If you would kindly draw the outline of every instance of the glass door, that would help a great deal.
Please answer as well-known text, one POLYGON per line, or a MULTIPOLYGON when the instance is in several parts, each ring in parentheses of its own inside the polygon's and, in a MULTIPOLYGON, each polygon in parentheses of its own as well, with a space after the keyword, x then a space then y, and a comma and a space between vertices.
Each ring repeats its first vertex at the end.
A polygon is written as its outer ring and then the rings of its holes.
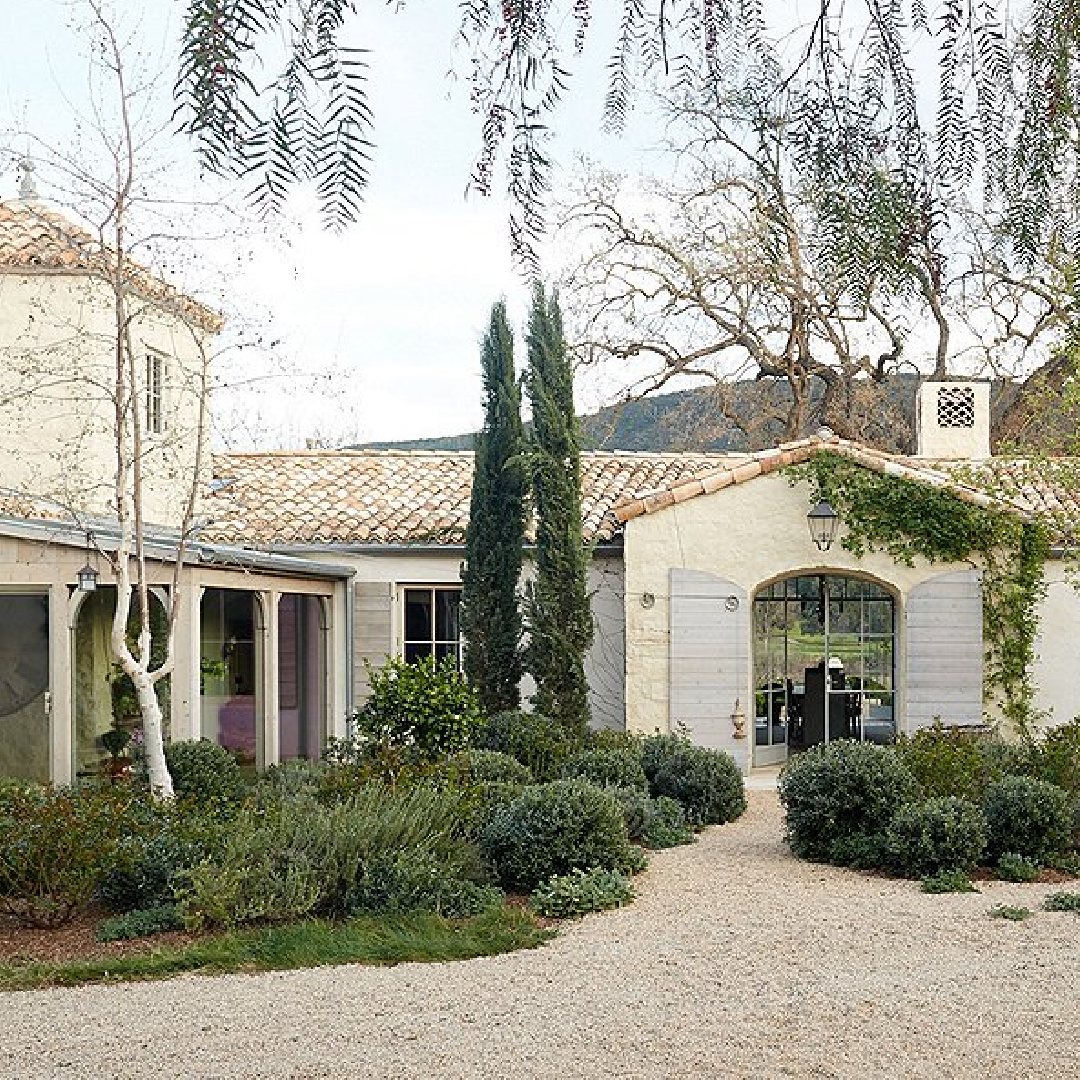
POLYGON ((890 594, 872 582, 840 575, 804 575, 778 581, 760 591, 755 600, 754 670, 755 674, 754 765, 781 763, 792 752, 835 739, 848 738, 887 742, 894 736, 894 603, 890 594))

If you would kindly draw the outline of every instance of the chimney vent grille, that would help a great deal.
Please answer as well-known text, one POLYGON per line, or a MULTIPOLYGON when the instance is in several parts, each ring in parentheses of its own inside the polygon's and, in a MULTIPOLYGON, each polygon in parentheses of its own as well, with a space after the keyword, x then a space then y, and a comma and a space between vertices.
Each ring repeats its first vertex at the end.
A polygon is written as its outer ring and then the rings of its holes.
POLYGON ((963 386, 940 386, 937 395, 937 425, 942 428, 975 428, 975 395, 972 388, 963 386))

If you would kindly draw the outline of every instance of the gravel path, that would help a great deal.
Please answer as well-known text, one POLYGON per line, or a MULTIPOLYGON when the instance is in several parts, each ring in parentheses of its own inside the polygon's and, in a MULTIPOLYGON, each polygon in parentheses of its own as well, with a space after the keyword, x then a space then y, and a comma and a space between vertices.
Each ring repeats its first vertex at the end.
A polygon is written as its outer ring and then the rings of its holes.
POLYGON ((334 968, 253 976, 185 977, 163 982, 0 995, 0 1078, 40 1078, 244 1078, 516 1078, 889 1077, 1080 1078, 1080 917, 1041 911, 1022 924, 987 917, 994 903, 1023 904, 1035 910, 1053 886, 986 883, 978 895, 927 896, 911 883, 878 879, 792 860, 780 842, 781 824, 775 793, 752 791, 748 815, 733 825, 710 830, 693 846, 657 854, 638 882, 639 899, 628 909, 583 919, 540 950, 450 964, 334 968))

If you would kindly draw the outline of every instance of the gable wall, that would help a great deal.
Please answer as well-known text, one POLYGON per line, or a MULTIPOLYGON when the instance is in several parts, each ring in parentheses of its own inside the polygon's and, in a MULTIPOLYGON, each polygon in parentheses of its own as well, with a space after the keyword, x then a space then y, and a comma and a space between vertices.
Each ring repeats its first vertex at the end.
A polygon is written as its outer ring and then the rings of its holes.
MULTIPOLYGON (((0 273, 0 402, 0 486, 54 498, 77 511, 109 514, 115 502, 116 455, 111 394, 115 381, 115 331, 111 292, 105 283, 84 275, 46 273, 27 275, 0 273)), ((145 354, 151 350, 165 358, 164 433, 146 436, 144 505, 148 522, 176 525, 194 476, 198 407, 199 342, 203 331, 137 299, 132 302, 134 343, 139 380, 145 379, 145 354)), ((208 459, 199 480, 203 488, 209 477, 208 459)), ((145 410, 145 396, 140 385, 139 406, 145 410)))
MULTIPOLYGON (((917 563, 907 568, 878 553, 857 560, 836 541, 828 553, 819 552, 809 537, 805 516, 811 504, 811 492, 805 484, 792 489, 785 477, 772 474, 632 519, 625 526, 627 669, 627 728, 639 731, 668 730, 670 721, 671 573, 673 569, 705 572, 745 590, 749 603, 762 584, 794 573, 847 572, 869 576, 890 588, 898 600, 899 623, 897 644, 898 712, 903 724, 905 653, 902 615, 906 598, 916 586, 943 572, 971 570, 967 565, 917 563), (651 607, 642 604, 644 594, 652 594, 651 607)), ((750 663, 742 676, 741 706, 753 701, 750 663)), ((733 702, 722 702, 717 707, 725 716, 732 711, 733 702)), ((752 619, 748 611, 744 633, 752 639, 752 619)))

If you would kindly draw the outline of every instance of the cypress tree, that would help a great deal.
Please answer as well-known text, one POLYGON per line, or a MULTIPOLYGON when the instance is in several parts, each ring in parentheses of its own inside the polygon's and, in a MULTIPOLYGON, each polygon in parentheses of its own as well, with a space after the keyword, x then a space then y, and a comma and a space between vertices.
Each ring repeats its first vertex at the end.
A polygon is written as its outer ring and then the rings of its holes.
POLYGON ((536 545, 536 571, 528 602, 529 641, 526 654, 527 666, 536 683, 535 707, 541 713, 552 717, 577 734, 584 734, 590 716, 583 658, 593 638, 593 625, 586 581, 587 558, 582 536, 580 437, 573 396, 573 374, 564 335, 557 295, 546 296, 542 284, 535 284, 529 324, 527 388, 532 408, 533 434, 530 455, 533 498, 537 520, 536 545))
POLYGON ((527 478, 523 459, 524 439, 519 388, 515 378, 512 332, 507 319, 504 301, 492 306, 489 328, 483 341, 481 357, 484 394, 484 425, 476 439, 474 473, 463 576, 462 627, 465 640, 464 671, 485 712, 494 713, 519 707, 523 661, 521 652, 522 622, 517 590, 522 568, 527 478))

